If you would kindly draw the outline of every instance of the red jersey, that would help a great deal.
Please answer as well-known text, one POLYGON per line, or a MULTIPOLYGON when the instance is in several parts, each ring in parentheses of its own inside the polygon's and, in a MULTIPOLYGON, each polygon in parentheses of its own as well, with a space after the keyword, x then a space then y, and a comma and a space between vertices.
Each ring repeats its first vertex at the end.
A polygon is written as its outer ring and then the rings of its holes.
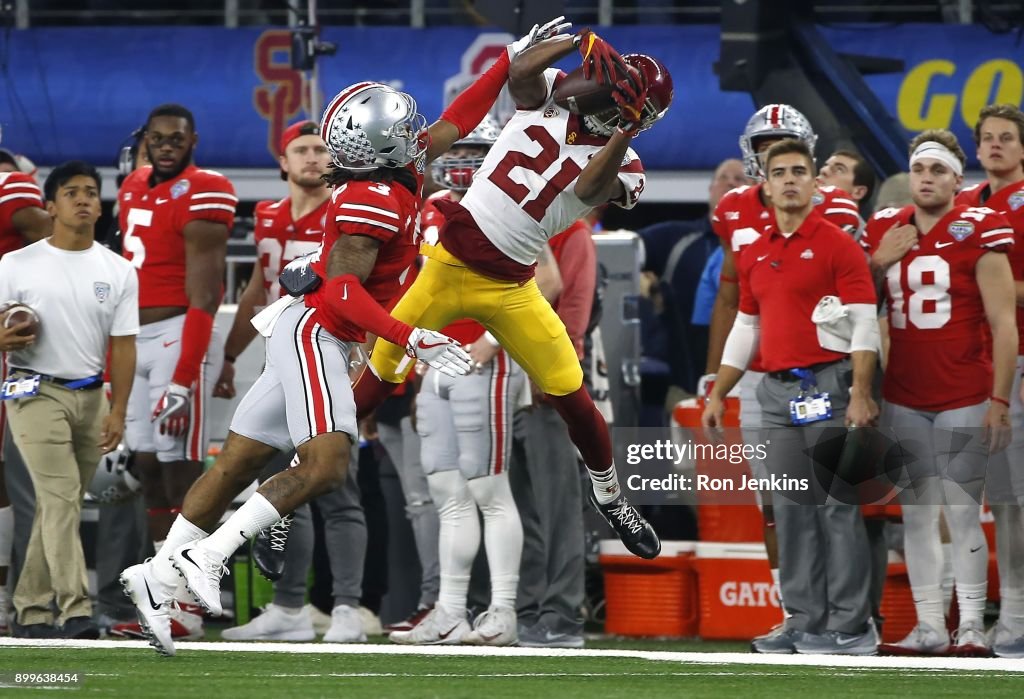
POLYGON ((292 218, 290 196, 278 201, 261 201, 256 204, 254 219, 254 234, 257 251, 263 274, 266 303, 270 304, 286 293, 280 286, 279 277, 284 267, 294 259, 318 250, 323 240, 325 226, 330 200, 326 199, 320 206, 294 222, 292 218))
POLYGON ((224 224, 231 229, 238 200, 230 181, 219 173, 190 165, 176 177, 154 186, 150 185, 152 166, 139 167, 125 179, 118 194, 120 228, 123 235, 123 254, 139 272, 139 308, 166 306, 188 307, 189 303, 185 290, 186 257, 183 230, 190 221, 201 220, 224 224))
MULTIPOLYGON (((320 255, 314 259, 312 267, 322 279, 327 280, 327 261, 331 250, 341 235, 365 235, 380 241, 375 263, 369 275, 362 284, 371 297, 386 309, 391 308, 406 283, 416 259, 419 228, 419 197, 397 182, 389 184, 366 181, 350 181, 335 188, 332 195, 320 255)), ((317 313, 318 321, 339 340, 365 342, 365 330, 348 321, 336 325, 323 313, 317 313)), ((326 285, 321 285, 320 289, 305 296, 306 306, 316 308, 327 302, 322 298, 326 285)), ((421 191, 422 175, 417 172, 417 190, 421 191)))
POLYGON ((816 326, 811 319, 814 310, 822 296, 835 295, 848 304, 876 304, 876 297, 870 271, 863 253, 851 236, 824 218, 819 209, 814 209, 796 232, 787 238, 773 225, 750 244, 738 263, 740 282, 739 312, 760 316, 760 353, 764 371, 781 371, 839 360, 847 355, 822 348, 819 343, 816 326))
MULTIPOLYGON (((740 264, 740 257, 744 249, 758 239, 767 229, 775 224, 775 210, 762 202, 761 192, 763 183, 750 186, 743 186, 729 191, 721 198, 712 215, 712 229, 732 252, 737 270, 740 264)), ((847 193, 836 187, 819 185, 813 199, 816 211, 823 215, 825 219, 852 235, 860 229, 862 224, 856 204, 847 193)), ((749 368, 753 371, 764 371, 760 356, 755 356, 749 368)))
MULTIPOLYGON (((1024 179, 1005 187, 993 195, 988 182, 984 182, 965 189, 958 194, 955 200, 955 204, 972 207, 986 207, 994 210, 1005 217, 1014 231, 1016 243, 1009 252, 1009 260, 1015 281, 1024 281, 1024 179)), ((1018 355, 1024 355, 1024 307, 1017 305, 1016 314, 1019 337, 1018 355)))
POLYGON ((7 253, 21 248, 24 244, 24 240, 19 232, 15 229, 12 219, 15 213, 24 208, 31 207, 43 208, 41 190, 30 175, 18 172, 0 173, 0 257, 7 253))
MULTIPOLYGON (((420 220, 420 229, 422 234, 423 244, 433 245, 437 243, 439 231, 444 222, 444 217, 438 210, 435 204, 438 200, 451 201, 451 192, 447 190, 442 190, 431 195, 424 204, 420 220)), ((485 328, 474 319, 464 318, 455 321, 439 331, 465 345, 473 343, 484 334, 485 328)))
MULTIPOLYGON (((985 333, 978 330, 988 326, 975 270, 978 259, 987 252, 1007 252, 1014 242, 1013 233, 1005 218, 990 209, 955 206, 897 263, 888 268, 885 284, 891 342, 883 385, 883 395, 887 401, 915 409, 936 412, 982 403, 992 392, 992 364, 985 333)), ((870 253, 876 249, 888 231, 894 227, 914 222, 915 207, 908 206, 901 209, 889 208, 878 212, 869 220, 861 243, 870 253)))

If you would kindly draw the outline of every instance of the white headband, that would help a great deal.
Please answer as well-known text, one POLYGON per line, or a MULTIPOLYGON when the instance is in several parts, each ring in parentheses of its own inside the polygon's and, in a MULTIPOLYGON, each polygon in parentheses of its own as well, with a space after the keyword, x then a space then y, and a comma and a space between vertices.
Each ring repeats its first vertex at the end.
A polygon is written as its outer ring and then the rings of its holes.
POLYGON ((963 176, 963 166, 959 159, 945 146, 940 143, 933 141, 925 141, 918 146, 911 155, 909 163, 911 167, 918 160, 925 158, 929 158, 941 161, 945 164, 958 175, 963 176))

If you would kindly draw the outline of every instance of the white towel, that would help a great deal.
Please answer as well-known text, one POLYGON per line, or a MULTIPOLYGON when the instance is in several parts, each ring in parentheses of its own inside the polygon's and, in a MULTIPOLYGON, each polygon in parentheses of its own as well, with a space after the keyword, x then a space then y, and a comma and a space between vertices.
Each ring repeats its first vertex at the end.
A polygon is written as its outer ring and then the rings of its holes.
POLYGON ((817 325, 817 335, 820 346, 825 349, 838 352, 846 353, 850 352, 853 325, 848 315, 847 308, 837 296, 824 296, 819 301, 812 315, 812 321, 817 325))
POLYGON ((288 308, 297 303, 302 303, 305 297, 294 297, 287 295, 280 298, 265 308, 253 317, 251 323, 263 337, 269 338, 281 314, 288 308))

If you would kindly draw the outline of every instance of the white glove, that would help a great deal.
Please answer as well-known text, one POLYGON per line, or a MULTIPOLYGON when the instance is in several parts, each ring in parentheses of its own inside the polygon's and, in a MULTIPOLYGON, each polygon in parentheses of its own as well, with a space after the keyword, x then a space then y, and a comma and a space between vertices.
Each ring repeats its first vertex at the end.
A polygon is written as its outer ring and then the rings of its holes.
POLYGON ((176 438, 180 437, 186 433, 189 425, 191 392, 188 388, 171 382, 168 387, 157 403, 151 418, 151 422, 158 422, 160 433, 176 438))
POLYGON ((409 356, 424 362, 433 368, 449 376, 456 377, 469 374, 472 367, 471 358, 461 347, 457 341, 441 333, 423 328, 415 328, 410 336, 405 350, 409 356))
POLYGON ((571 22, 564 22, 565 16, 560 16, 542 25, 534 25, 527 35, 513 42, 507 46, 510 60, 527 49, 540 42, 549 38, 562 34, 572 26, 571 22))

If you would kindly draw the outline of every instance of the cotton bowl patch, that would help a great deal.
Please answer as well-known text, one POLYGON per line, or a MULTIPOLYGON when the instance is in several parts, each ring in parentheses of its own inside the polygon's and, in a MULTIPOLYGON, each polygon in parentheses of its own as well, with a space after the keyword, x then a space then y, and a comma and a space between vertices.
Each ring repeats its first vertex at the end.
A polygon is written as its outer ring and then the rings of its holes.
POLYGON ((170 190, 171 198, 175 199, 179 198, 188 192, 190 188, 190 182, 186 179, 178 182, 173 185, 170 190))
POLYGON ((1011 195, 1008 200, 1008 204, 1011 210, 1015 211, 1024 206, 1024 190, 1019 190, 1011 195))
POLYGON ((970 221, 958 220, 950 224, 948 228, 949 233, 957 242, 962 241, 974 233, 974 225, 970 221))

